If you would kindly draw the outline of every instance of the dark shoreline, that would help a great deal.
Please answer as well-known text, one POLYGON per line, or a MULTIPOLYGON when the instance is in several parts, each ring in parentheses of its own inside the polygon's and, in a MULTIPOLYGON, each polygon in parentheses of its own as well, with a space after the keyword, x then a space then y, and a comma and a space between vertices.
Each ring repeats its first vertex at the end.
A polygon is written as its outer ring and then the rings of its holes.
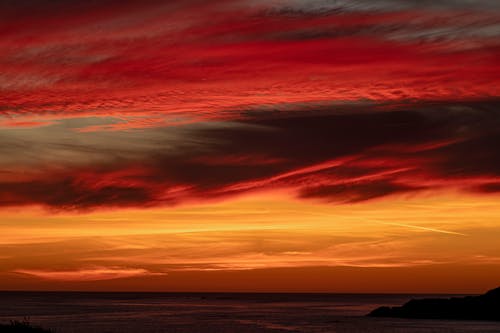
POLYGON ((393 307, 382 306, 369 313, 368 316, 373 317, 405 318, 408 319, 441 319, 464 320, 475 320, 500 321, 500 288, 496 288, 482 295, 476 296, 472 296, 445 298, 435 298, 413 299, 401 306, 393 307))

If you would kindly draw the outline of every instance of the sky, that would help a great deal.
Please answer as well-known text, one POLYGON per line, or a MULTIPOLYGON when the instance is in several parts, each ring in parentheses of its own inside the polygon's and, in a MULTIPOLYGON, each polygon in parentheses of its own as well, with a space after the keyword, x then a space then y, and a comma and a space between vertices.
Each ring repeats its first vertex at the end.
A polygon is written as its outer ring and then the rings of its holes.
POLYGON ((368 292, 478 293, 498 286, 500 279, 500 47, 500 2, 493 0, 324 0, 116 1, 8 0, 0 2, 0 273, 0 289, 6 290, 368 292))

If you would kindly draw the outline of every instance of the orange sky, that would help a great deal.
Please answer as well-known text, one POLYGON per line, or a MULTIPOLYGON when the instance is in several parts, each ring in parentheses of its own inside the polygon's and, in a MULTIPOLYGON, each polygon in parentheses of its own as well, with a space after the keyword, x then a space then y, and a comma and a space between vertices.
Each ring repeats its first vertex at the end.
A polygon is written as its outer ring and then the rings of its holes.
POLYGON ((50 289, 200 291, 219 291, 382 292, 478 292, 493 286, 500 277, 500 246, 498 242, 500 208, 497 203, 498 197, 476 197, 453 194, 395 198, 389 201, 334 206, 310 202, 303 202, 287 197, 282 192, 242 198, 221 203, 162 209, 111 211, 76 215, 67 213, 49 214, 36 209, 28 209, 22 213, 13 210, 2 213, 0 249, 2 268, 0 278, 5 289, 50 289))
POLYGON ((27 2, 0 2, 0 289, 50 290, 273 291, 397 292, 480 292, 496 286, 500 280, 500 209, 498 203, 500 192, 500 7, 495 1, 444 0, 440 1, 368 0, 345 1, 305 0, 164 1, 154 0, 59 1, 40 0, 27 2))

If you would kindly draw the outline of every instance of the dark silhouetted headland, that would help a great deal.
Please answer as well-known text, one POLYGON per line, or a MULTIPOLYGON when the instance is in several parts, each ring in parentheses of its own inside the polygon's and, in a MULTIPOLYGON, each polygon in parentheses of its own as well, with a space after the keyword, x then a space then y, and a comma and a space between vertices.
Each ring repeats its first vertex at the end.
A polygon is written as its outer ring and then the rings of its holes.
POLYGON ((411 318, 434 319, 482 320, 500 321, 500 287, 487 292, 486 294, 478 296, 470 296, 458 298, 438 299, 413 299, 402 306, 398 307, 380 307, 372 311, 368 316, 377 317, 411 318))
POLYGON ((26 321, 11 321, 10 324, 0 324, 0 333, 53 333, 52 331, 44 329, 43 328, 31 325, 29 322, 25 320, 26 321))

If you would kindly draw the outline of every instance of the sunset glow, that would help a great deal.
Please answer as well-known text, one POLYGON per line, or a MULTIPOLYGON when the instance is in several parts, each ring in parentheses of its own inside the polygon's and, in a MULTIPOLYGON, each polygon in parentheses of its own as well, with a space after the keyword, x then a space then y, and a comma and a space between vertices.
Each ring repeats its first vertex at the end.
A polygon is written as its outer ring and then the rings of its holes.
POLYGON ((72 2, 39 0, 26 3, 1 2, 0 8, 0 290, 275 291, 320 292, 479 292, 495 286, 500 279, 500 7, 495 1, 450 1, 418 2, 390 0, 325 1, 321 0, 153 1, 90 1, 72 2))

